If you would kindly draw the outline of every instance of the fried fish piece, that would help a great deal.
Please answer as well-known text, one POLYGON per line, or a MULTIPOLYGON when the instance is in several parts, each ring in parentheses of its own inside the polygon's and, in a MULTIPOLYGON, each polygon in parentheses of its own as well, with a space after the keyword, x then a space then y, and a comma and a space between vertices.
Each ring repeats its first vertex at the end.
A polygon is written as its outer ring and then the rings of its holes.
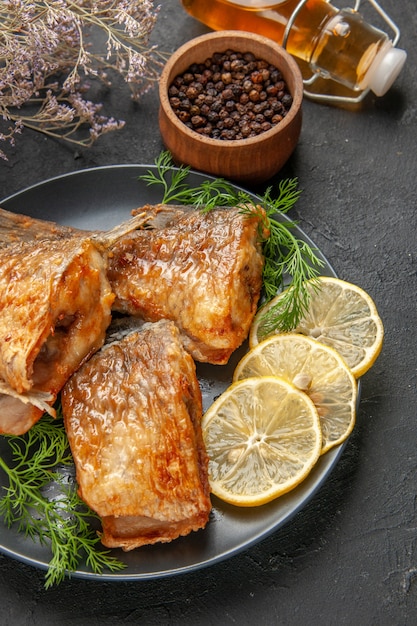
POLYGON ((52 406, 62 386, 79 365, 103 344, 106 330, 111 320, 111 308, 114 297, 107 275, 107 255, 106 248, 129 229, 142 223, 146 217, 138 215, 134 220, 108 232, 97 236, 73 232, 68 228, 1 211, 0 220, 0 433, 20 435, 27 431, 41 416, 44 411, 54 414, 52 406))
POLYGON ((30 242, 8 246, 4 254, 0 254, 0 290, 0 393, 0 432, 11 434, 23 434, 45 411, 49 412, 62 386, 83 360, 87 358, 103 344, 106 329, 111 322, 111 307, 114 297, 106 273, 106 262, 91 240, 66 239, 58 241, 30 242))
POLYGON ((206 213, 199 210, 186 210, 180 207, 173 207, 171 221, 166 218, 166 225, 148 230, 138 230, 122 238, 113 246, 109 264, 108 276, 116 296, 113 309, 121 313, 140 317, 151 322, 165 318, 174 321, 180 330, 184 346, 197 361, 219 364, 227 363, 231 355, 246 338, 257 307, 261 291, 264 260, 260 242, 267 235, 263 220, 264 213, 260 206, 257 214, 246 215, 238 208, 218 208, 206 213))
POLYGON ((142 328, 117 331, 111 335, 108 343, 77 371, 65 385, 61 394, 64 422, 75 464, 80 497, 101 517, 103 526, 102 543, 108 547, 120 547, 127 551, 143 545, 169 541, 204 527, 208 520, 211 507, 207 474, 207 458, 201 432, 202 400, 193 360, 182 346, 177 327, 171 321, 163 320, 156 323, 144 323, 142 328))
MULTIPOLYGON (((69 226, 59 225, 53 222, 39 219, 29 216, 5 210, 0 207, 0 247, 2 248, 6 245, 18 242, 38 240, 48 238, 54 238, 59 239, 71 237, 76 233, 80 231, 69 226)), ((84 231, 83 236, 87 235, 84 231)))

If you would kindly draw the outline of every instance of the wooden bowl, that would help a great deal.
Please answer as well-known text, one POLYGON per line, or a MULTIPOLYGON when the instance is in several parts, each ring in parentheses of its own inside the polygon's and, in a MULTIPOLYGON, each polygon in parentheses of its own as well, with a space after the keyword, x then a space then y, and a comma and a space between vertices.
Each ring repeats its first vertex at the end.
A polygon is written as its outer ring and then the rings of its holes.
POLYGON ((190 166, 205 173, 243 183, 257 184, 268 180, 281 169, 296 147, 301 130, 302 116, 303 82, 300 70, 292 57, 280 46, 271 40, 255 34, 238 31, 221 31, 207 34, 191 40, 178 49, 169 59, 162 72, 159 85, 160 104, 159 115, 159 126, 164 146, 171 152, 174 162, 190 166), (278 68, 282 74, 293 100, 292 104, 287 114, 278 124, 256 136, 242 139, 222 140, 202 135, 191 129, 176 116, 169 102, 168 90, 175 77, 182 74, 193 63, 201 63, 216 53, 224 52, 228 49, 240 53, 250 52, 278 68))

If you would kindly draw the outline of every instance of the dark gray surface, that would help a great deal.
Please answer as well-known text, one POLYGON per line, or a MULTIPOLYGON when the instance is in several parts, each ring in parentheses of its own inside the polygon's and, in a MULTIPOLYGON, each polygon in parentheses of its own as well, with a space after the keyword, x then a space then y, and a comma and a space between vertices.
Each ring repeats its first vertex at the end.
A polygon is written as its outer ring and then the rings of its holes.
MULTIPOLYGON (((303 193, 293 214, 329 260, 340 277, 364 287, 375 299, 386 328, 385 346, 376 364, 364 377, 357 426, 335 471, 313 500, 285 527, 245 553, 200 572, 164 580, 116 583, 70 580, 47 592, 43 589, 43 572, 0 555, 0 623, 5 625, 124 624, 266 624, 415 625, 417 617, 416 490, 417 441, 416 378, 416 295, 417 56, 416 51, 417 13, 414 0, 383 0, 382 5, 402 29, 401 45, 409 52, 408 62, 392 90, 382 99, 369 98, 360 111, 348 111, 305 102, 302 134, 296 152, 272 185, 287 176, 297 176, 303 193)), ((76 153, 74 149, 26 130, 8 164, 0 162, 0 194, 1 198, 50 177, 98 165, 152 162, 162 148, 157 122, 158 92, 150 92, 138 106, 131 103, 123 88, 110 92, 111 113, 128 121, 125 130, 105 136, 89 151, 76 153)), ((206 29, 185 15, 175 0, 164 0, 157 31, 160 48, 170 51, 206 29)))

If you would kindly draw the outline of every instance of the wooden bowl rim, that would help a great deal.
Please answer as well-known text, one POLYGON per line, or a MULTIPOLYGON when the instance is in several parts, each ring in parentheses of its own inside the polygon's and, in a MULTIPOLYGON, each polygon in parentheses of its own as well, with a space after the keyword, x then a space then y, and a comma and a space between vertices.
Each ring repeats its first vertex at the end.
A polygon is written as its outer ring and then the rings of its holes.
MULTIPOLYGON (((172 124, 191 139, 195 141, 200 141, 212 147, 220 147, 237 150, 243 146, 263 143, 280 134, 294 119, 299 113, 303 99, 303 80, 301 71, 292 56, 281 46, 269 38, 251 32, 230 30, 224 30, 204 34, 188 41, 175 51, 168 60, 161 73, 159 84, 160 104, 172 124), (174 76, 175 67, 179 60, 183 58, 185 54, 189 54, 194 48, 208 41, 216 41, 220 42, 225 40, 229 42, 227 48, 234 49, 230 42, 233 38, 250 43, 254 41, 273 50, 280 59, 285 59, 289 70, 294 76, 294 87, 291 93, 293 100, 292 104, 286 116, 280 122, 270 129, 261 133, 255 137, 229 140, 217 139, 201 135, 190 128, 180 121, 173 111, 168 98, 168 92, 169 82, 174 76)), ((278 62, 274 65, 281 71, 283 71, 278 62)), ((193 63, 191 54, 188 66, 193 63)), ((288 88, 288 79, 284 76, 288 88)), ((213 50, 212 55, 217 51, 213 50)))

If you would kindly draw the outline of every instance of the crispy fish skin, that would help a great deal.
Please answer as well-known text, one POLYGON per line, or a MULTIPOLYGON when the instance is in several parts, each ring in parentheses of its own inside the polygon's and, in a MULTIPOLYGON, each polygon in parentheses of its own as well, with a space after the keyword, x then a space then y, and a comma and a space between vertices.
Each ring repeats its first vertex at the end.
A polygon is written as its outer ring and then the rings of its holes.
POLYGON ((164 227, 134 232, 122 238, 112 247, 108 276, 116 296, 113 307, 115 311, 153 321, 165 318, 174 321, 179 327, 184 344, 195 360, 217 364, 226 364, 231 355, 246 338, 258 305, 262 284, 263 258, 260 241, 260 216, 243 214, 238 208, 214 209, 207 213, 197 210, 181 212, 176 206, 174 219, 164 227))
POLYGON ((54 414, 53 404, 62 386, 83 361, 102 346, 107 328, 111 320, 111 307, 114 297, 107 275, 107 250, 118 238, 152 218, 151 213, 142 213, 106 232, 92 233, 10 212, 0 208, 0 433, 19 435, 24 433, 40 418, 44 411, 54 414))
MULTIPOLYGON (((105 264, 102 256, 89 240, 66 240, 58 242, 49 241, 47 246, 32 245, 16 246, 8 250, 0 268, 0 282, 2 293, 0 305, 0 359, 2 376, 12 387, 21 393, 43 383, 44 373, 35 367, 35 359, 43 357, 42 350, 47 351, 50 358, 58 342, 60 354, 58 362, 46 360, 47 370, 57 366, 65 376, 66 363, 74 357, 65 350, 65 345, 70 343, 76 332, 83 328, 83 335, 77 338, 77 362, 99 347, 104 339, 104 331, 110 323, 110 307, 114 297, 105 277, 105 264), (104 300, 99 306, 107 305, 104 319, 97 318, 91 307, 104 291, 104 300), (99 342, 90 346, 91 337, 100 336, 99 342)), ((54 374, 53 370, 46 373, 49 377, 54 374)))
MULTIPOLYGON (((45 412, 55 415, 55 411, 51 412, 51 407, 55 400, 54 394, 46 392, 36 391, 25 394, 18 394, 8 387, 4 387, 4 393, 0 393, 0 434, 15 435, 23 435, 40 419, 45 412)), ((3 388, 1 381, 0 382, 0 388, 3 388)))
POLYGON ((127 551, 143 545, 169 541, 204 527, 208 520, 211 507, 207 474, 207 458, 201 433, 202 400, 193 360, 180 343, 178 330, 172 322, 163 320, 154 324, 147 323, 139 330, 125 334, 100 350, 74 374, 64 387, 61 395, 65 426, 75 463, 80 496, 101 517, 103 526, 102 543, 108 547, 119 547, 127 551))
POLYGON ((76 229, 69 227, 60 225, 46 220, 42 220, 25 215, 11 212, 0 207, 0 247, 18 242, 36 240, 44 240, 46 237, 60 239, 74 236, 76 229))
POLYGON ((77 367, 103 344, 106 330, 111 320, 111 307, 114 297, 106 275, 106 264, 102 255, 89 239, 67 239, 58 241, 17 243, 7 248, 4 254, 0 254, 0 287, 2 295, 0 305, 0 391, 9 398, 0 397, 0 405, 3 409, 0 415, 0 432, 11 434, 22 434, 40 417, 47 406, 40 404, 36 406, 36 394, 49 393, 48 405, 53 404, 62 386, 77 367), (26 409, 18 404, 27 400, 26 409))

